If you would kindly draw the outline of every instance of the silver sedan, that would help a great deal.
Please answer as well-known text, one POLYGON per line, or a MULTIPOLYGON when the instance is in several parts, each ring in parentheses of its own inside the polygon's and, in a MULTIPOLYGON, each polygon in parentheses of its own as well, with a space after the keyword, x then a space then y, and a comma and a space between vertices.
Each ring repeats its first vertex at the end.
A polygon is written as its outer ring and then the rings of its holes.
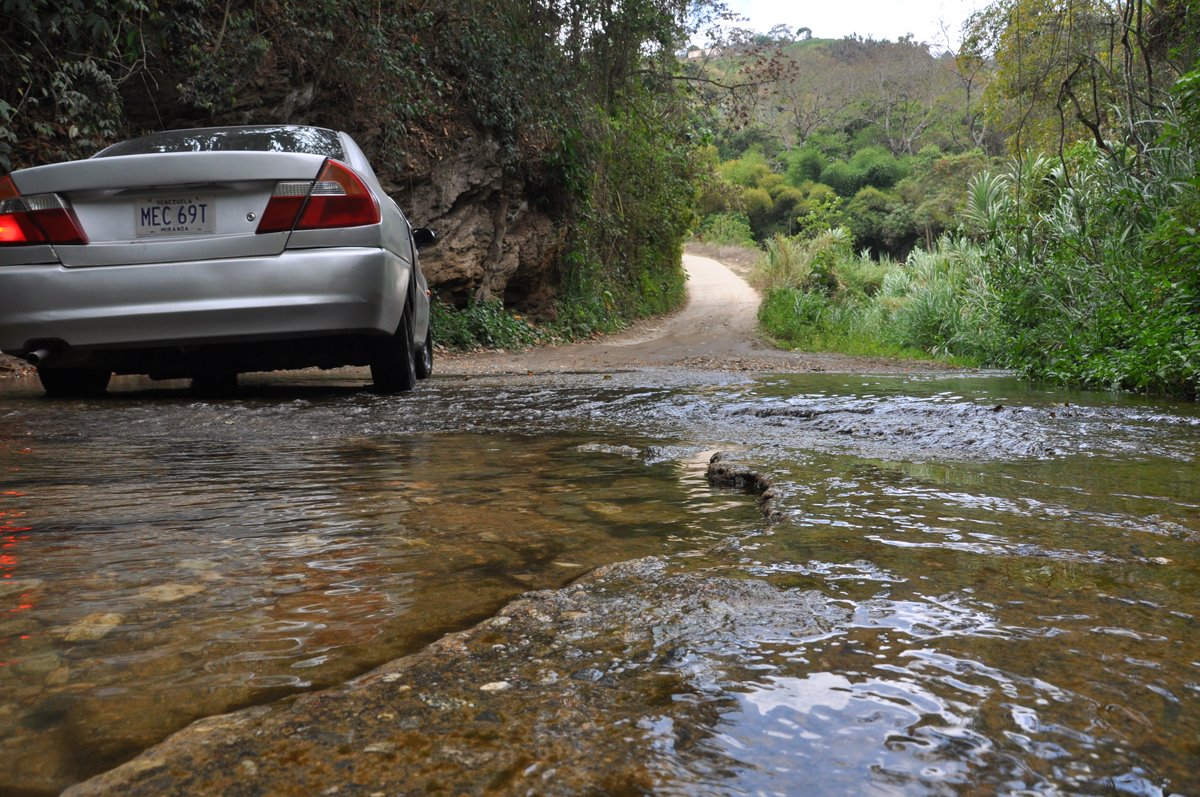
POLYGON ((369 364, 376 389, 386 392, 406 391, 432 371, 429 292, 415 251, 434 242, 430 230, 413 229, 397 205, 386 195, 363 152, 346 133, 299 125, 170 130, 118 143, 86 160, 21 169, 0 180, 0 350, 36 365, 43 386, 52 396, 103 393, 112 374, 146 374, 155 379, 191 378, 194 389, 220 393, 235 389, 238 372, 369 364))

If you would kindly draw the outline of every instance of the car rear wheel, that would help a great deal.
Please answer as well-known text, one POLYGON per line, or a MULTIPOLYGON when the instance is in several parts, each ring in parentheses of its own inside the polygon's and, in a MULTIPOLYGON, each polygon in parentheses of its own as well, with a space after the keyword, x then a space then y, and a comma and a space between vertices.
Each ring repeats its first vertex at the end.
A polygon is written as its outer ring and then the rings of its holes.
POLYGON ((103 394, 106 390, 111 377, 111 372, 97 369, 77 368, 39 368, 37 371, 40 382, 48 395, 56 397, 81 396, 93 396, 103 394))
POLYGON ((417 356, 416 361, 416 375, 418 379, 426 379, 433 373, 433 353, 432 330, 427 328, 425 342, 417 356))
POLYGON ((411 314, 407 307, 395 334, 389 338, 377 341, 370 359, 370 368, 374 386, 379 392, 386 393, 406 392, 412 390, 417 379, 417 356, 413 349, 410 322, 411 314))

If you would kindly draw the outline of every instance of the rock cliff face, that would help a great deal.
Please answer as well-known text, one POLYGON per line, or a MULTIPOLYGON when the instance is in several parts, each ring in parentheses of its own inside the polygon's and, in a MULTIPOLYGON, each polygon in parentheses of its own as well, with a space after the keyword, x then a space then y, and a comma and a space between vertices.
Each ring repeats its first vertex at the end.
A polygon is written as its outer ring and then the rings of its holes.
POLYGON ((415 226, 433 229, 440 244, 421 253, 422 266, 434 290, 446 301, 462 303, 471 297, 481 301, 497 298, 537 317, 553 315, 553 271, 566 232, 545 213, 532 207, 521 182, 505 177, 496 140, 471 132, 452 144, 449 153, 407 178, 380 179, 415 226))

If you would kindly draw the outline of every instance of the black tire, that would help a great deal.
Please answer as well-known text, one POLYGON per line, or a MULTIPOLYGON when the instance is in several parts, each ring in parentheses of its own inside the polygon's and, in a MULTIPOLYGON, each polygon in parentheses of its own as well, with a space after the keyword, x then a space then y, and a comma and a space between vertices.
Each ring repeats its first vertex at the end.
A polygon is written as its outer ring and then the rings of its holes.
POLYGON ((48 395, 54 397, 73 397, 102 395, 106 390, 111 377, 111 372, 97 369, 77 368, 39 368, 37 371, 40 382, 48 395))
POLYGON ((410 392, 414 388, 417 378, 417 358, 412 345, 412 333, 410 322, 411 313, 406 309, 395 334, 389 338, 376 341, 370 360, 370 368, 373 382, 377 392, 386 393, 410 392))
POLYGON ((425 342, 416 356, 415 368, 415 372, 418 379, 427 379, 433 372, 433 352, 432 331, 431 328, 426 330, 425 342))
POLYGON ((191 391, 200 396, 210 398, 226 398, 236 395, 238 386, 238 374, 234 371, 229 372, 213 372, 194 375, 191 382, 191 391))

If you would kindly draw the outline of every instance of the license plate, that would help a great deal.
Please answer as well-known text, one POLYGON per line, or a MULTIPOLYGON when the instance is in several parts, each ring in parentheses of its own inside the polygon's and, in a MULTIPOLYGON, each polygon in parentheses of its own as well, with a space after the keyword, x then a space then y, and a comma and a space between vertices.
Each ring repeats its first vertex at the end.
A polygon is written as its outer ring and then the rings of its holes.
POLYGON ((142 199, 137 200, 135 210, 135 232, 138 237, 169 236, 209 234, 215 232, 215 204, 213 195, 182 196, 142 199))

